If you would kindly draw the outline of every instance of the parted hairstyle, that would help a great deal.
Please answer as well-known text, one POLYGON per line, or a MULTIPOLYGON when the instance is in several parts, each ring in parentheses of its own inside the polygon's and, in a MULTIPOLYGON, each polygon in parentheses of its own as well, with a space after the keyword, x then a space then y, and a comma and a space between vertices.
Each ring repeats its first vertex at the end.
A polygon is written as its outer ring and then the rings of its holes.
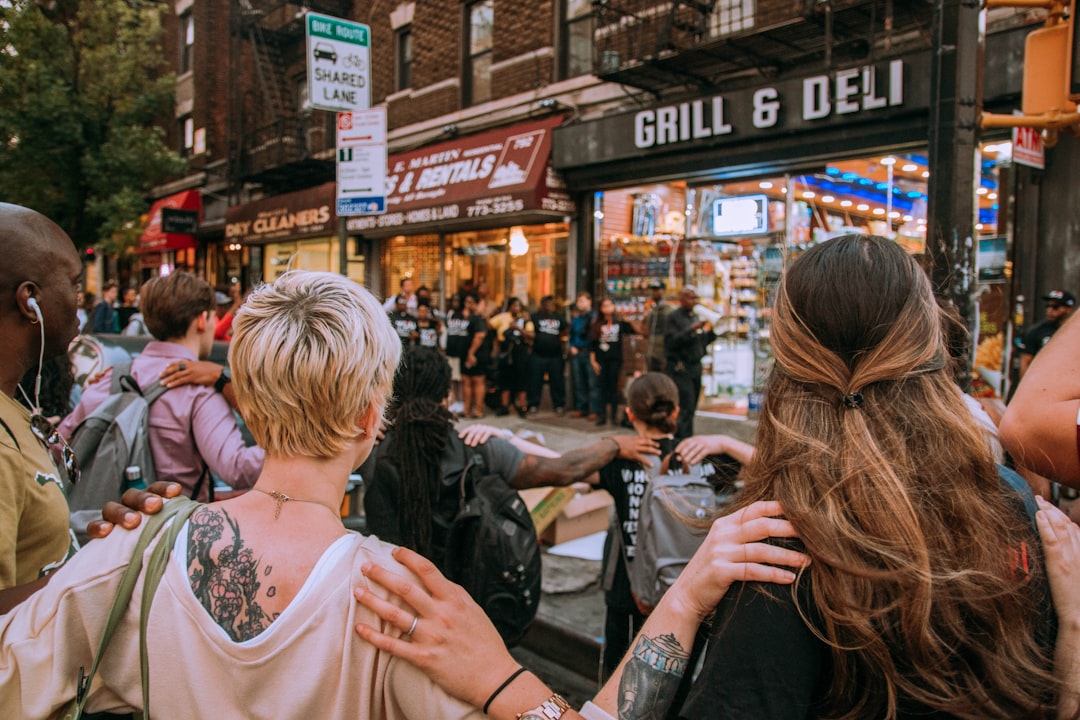
POLYGON ((166 276, 155 277, 145 283, 140 292, 140 308, 147 328, 156 339, 164 341, 178 339, 185 336, 192 321, 202 313, 212 311, 216 306, 214 289, 209 283, 188 272, 174 272, 166 276))
POLYGON ((1029 521, 1000 483, 992 457, 953 380, 941 315, 925 272, 894 241, 870 236, 849 234, 811 248, 789 266, 778 292, 770 335, 776 361, 768 380, 754 458, 744 472, 745 490, 735 510, 761 498, 779 500, 813 561, 797 582, 808 586, 814 608, 798 608, 811 630, 832 649, 824 718, 895 718, 899 703, 917 702, 954 717, 971 718, 1048 717, 1055 693, 1050 660, 1036 639, 1040 608, 1047 608, 1037 540, 1029 521), (1009 560, 1031 558, 1030 570, 1009 560))
POLYGON ((666 433, 674 433, 677 425, 674 415, 678 405, 678 388, 670 377, 662 373, 652 372, 640 376, 633 381, 627 391, 627 405, 634 416, 650 427, 666 433))
POLYGON ((392 388, 393 375, 401 354, 401 343, 376 297, 355 282, 335 273, 296 271, 285 272, 275 282, 257 287, 239 310, 234 321, 229 356, 239 409, 258 444, 271 456, 328 458, 341 453, 358 434, 360 418, 371 409, 380 420, 392 388))
POLYGON ((406 351, 394 379, 392 401, 387 415, 393 427, 388 436, 385 459, 397 473, 400 495, 399 516, 401 544, 429 557, 432 549, 433 505, 438 496, 441 479, 441 459, 447 447, 448 435, 453 429, 453 417, 445 405, 451 386, 451 369, 445 357, 433 348, 413 346, 406 351))

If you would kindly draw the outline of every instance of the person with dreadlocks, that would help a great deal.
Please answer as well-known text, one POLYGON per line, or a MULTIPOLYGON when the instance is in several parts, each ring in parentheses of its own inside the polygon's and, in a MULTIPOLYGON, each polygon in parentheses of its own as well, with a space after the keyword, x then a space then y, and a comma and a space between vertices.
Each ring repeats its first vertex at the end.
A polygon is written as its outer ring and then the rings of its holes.
MULTIPOLYGON (((445 358, 431 348, 415 347, 407 350, 395 378, 393 397, 388 413, 390 428, 376 450, 376 459, 364 499, 369 532, 388 542, 408 547, 438 562, 442 539, 435 532, 434 516, 453 517, 458 508, 458 487, 443 484, 443 478, 461 474, 465 463, 464 441, 459 436, 446 402, 450 387, 451 370, 445 358)), ((495 436, 476 446, 489 472, 499 475, 517 490, 541 486, 564 486, 579 481, 597 480, 596 471, 618 457, 642 462, 659 451, 655 441, 633 436, 613 436, 555 458, 526 454, 509 441, 495 436)))

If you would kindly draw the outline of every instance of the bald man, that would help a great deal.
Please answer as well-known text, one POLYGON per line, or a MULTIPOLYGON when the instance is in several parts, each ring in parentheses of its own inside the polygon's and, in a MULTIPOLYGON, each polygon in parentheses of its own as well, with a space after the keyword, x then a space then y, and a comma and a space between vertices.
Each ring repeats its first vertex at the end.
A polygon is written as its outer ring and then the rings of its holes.
POLYGON ((57 225, 39 213, 19 206, 0 203, 0 240, 6 257, 0 267, 0 346, 0 484, 0 613, 5 611, 45 583, 49 574, 63 564, 77 546, 69 528, 69 513, 59 473, 45 444, 31 429, 31 414, 14 399, 18 383, 25 373, 38 366, 39 354, 47 359, 64 353, 78 330, 76 295, 84 268, 69 237, 57 225))

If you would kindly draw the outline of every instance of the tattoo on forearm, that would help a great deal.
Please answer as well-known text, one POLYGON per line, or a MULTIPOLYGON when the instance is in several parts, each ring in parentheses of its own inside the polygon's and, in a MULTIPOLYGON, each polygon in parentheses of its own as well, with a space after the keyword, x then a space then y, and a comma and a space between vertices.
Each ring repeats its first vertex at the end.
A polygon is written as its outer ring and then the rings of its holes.
POLYGON ((665 718, 680 682, 687 669, 689 654, 676 639, 673 634, 666 634, 653 638, 640 636, 633 647, 630 658, 625 665, 619 686, 619 700, 618 716, 620 720, 661 720, 665 718))
MULTIPOLYGON (((267 615, 256 600, 261 584, 258 578, 260 572, 259 563, 251 550, 245 547, 237 525, 225 511, 201 508, 192 515, 190 520, 187 558, 189 583, 193 593, 209 614, 234 642, 241 642, 255 637, 269 626, 274 618, 267 615), (224 537, 226 523, 233 534, 214 556, 213 547, 224 537)), ((262 577, 268 578, 273 568, 269 565, 261 569, 262 577)), ((276 596, 276 587, 272 586, 267 591, 268 598, 276 596)))

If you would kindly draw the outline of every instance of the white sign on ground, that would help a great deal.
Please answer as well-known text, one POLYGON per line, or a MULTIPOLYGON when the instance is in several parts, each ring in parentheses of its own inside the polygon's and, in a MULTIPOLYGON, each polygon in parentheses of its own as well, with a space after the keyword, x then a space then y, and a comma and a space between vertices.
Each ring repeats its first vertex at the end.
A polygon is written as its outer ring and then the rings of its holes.
POLYGON ((386 213, 387 148, 386 111, 385 106, 357 112, 338 113, 337 121, 337 214, 341 216, 372 215, 386 213))
POLYGON ((309 99, 313 107, 327 111, 344 112, 367 109, 370 105, 371 66, 370 43, 371 34, 369 26, 330 16, 309 12, 306 15, 307 56, 309 99))

